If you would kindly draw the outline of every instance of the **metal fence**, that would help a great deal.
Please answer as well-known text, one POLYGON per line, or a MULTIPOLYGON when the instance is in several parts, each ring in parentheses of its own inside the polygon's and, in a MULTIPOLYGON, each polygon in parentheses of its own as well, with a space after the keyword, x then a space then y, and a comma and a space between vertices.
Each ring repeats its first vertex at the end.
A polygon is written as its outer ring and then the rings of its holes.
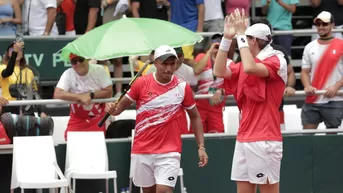
MULTIPOLYGON (((58 104, 69 104, 78 103, 74 101, 69 101, 57 99, 44 99, 42 100, 25 100, 9 101, 9 104, 6 106, 15 106, 34 105, 39 105, 58 104)), ((92 103, 99 103, 112 102, 116 101, 117 98, 108 98, 104 99, 95 99, 90 102, 92 103)), ((213 96, 213 94, 198 94, 200 95, 195 95, 194 99, 207 99, 213 96)), ((306 96, 306 95, 305 91, 296 91, 294 96, 306 96)), ((317 95, 321 95, 325 94, 326 91, 324 90, 318 90, 314 93, 317 95)), ((343 90, 341 90, 337 92, 337 95, 343 95, 343 90)), ((233 96, 229 94, 228 99, 233 99, 233 96)))

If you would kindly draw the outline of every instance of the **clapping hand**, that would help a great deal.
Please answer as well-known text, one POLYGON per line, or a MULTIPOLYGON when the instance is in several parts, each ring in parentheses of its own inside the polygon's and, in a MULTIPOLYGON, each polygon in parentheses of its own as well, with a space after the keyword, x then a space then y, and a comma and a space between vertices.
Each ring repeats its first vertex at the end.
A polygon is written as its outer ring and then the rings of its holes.
POLYGON ((239 9, 235 9, 234 13, 231 15, 233 18, 234 24, 234 28, 237 35, 244 35, 247 28, 247 22, 245 16, 245 12, 243 8, 241 11, 239 9))

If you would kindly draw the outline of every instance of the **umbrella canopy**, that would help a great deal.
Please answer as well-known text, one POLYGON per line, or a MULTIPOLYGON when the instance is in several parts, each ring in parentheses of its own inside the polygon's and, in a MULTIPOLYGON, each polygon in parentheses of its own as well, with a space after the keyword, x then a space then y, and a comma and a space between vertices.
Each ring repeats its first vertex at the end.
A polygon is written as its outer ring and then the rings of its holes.
POLYGON ((203 39, 200 35, 185 28, 167 21, 155 19, 143 18, 125 18, 125 17, 118 20, 107 23, 94 29, 78 38, 64 47, 61 54, 63 59, 68 60, 69 53, 73 53, 84 57, 90 59, 104 60, 126 56, 139 55, 148 55, 153 50, 162 45, 168 45, 172 47, 177 47, 195 44, 203 39))

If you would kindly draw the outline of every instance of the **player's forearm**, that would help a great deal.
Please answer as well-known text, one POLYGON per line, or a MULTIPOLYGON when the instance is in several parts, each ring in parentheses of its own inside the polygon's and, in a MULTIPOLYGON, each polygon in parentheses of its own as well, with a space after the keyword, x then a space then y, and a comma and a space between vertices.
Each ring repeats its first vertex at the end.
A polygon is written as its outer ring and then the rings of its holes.
POLYGON ((310 77, 308 72, 301 71, 301 81, 304 87, 310 86, 311 84, 310 77))
POLYGON ((204 138, 203 127, 200 116, 196 116, 198 117, 194 117, 190 118, 193 129, 193 134, 194 132, 195 137, 198 147, 203 147, 205 146, 204 142, 204 138))
POLYGON ((248 74, 251 74, 257 71, 258 69, 258 67, 248 47, 244 47, 240 49, 240 53, 243 67, 244 72, 248 74))
POLYGON ((116 106, 116 112, 113 114, 111 114, 115 116, 120 114, 125 110, 132 105, 133 102, 128 98, 125 95, 118 103, 116 106))
POLYGON ((54 93, 54 98, 57 99, 65 100, 70 101, 79 101, 80 94, 71 93, 66 91, 59 91, 54 93))

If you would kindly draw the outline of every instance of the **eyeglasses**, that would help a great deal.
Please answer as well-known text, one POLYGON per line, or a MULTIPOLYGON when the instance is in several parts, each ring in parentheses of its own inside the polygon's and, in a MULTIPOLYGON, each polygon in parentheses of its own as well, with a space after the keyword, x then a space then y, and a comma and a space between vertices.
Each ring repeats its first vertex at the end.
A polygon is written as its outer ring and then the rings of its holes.
POLYGON ((85 59, 81 57, 76 57, 72 59, 71 62, 72 65, 76 65, 79 61, 79 63, 83 63, 85 59))
POLYGON ((329 25, 331 23, 326 23, 318 22, 314 24, 318 27, 322 26, 325 27, 329 25))

